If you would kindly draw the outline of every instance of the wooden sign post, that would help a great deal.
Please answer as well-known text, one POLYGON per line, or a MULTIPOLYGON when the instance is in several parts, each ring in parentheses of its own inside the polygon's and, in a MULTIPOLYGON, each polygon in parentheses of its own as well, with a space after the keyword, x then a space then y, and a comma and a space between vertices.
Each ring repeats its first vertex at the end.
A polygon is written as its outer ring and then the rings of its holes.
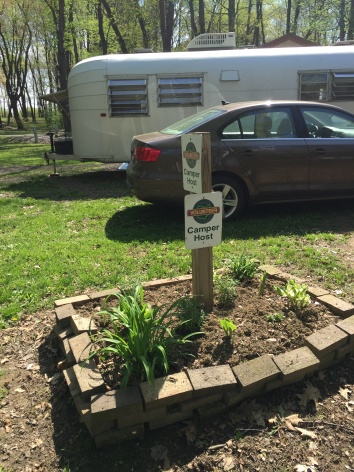
POLYGON ((222 196, 220 192, 212 193, 211 170, 211 145, 209 133, 197 133, 182 136, 182 154, 184 189, 197 193, 185 196, 185 229, 186 249, 192 249, 192 275, 193 295, 201 299, 206 312, 212 311, 213 305, 213 259, 212 246, 220 244, 222 227, 222 196))

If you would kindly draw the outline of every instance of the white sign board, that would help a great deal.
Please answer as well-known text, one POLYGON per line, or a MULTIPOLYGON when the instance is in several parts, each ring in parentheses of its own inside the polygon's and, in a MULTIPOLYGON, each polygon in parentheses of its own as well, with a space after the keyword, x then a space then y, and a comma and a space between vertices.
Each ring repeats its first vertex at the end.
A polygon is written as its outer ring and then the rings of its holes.
POLYGON ((199 249, 199 248, 215 246, 221 244, 222 230, 222 196, 221 192, 213 192, 211 193, 186 195, 184 201, 185 223, 185 235, 186 249, 199 249))
POLYGON ((202 134, 186 134, 181 136, 182 158, 183 184, 184 190, 195 193, 202 193, 202 179, 201 175, 202 159, 202 134))

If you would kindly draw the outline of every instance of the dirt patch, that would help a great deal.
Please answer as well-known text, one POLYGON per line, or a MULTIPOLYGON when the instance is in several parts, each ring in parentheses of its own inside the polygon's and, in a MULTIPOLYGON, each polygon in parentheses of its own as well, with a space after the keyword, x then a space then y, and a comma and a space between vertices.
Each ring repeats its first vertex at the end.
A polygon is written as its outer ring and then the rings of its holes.
MULTIPOLYGON (((304 382, 280 389, 231 409, 227 414, 201 421, 197 419, 148 433, 144 439, 97 451, 89 434, 80 422, 62 374, 57 368, 57 364, 62 358, 57 341, 52 331, 54 326, 54 311, 49 311, 22 318, 20 325, 1 331, 0 362, 0 465, 14 471, 59 471, 64 469, 74 471, 225 471, 345 471, 354 469, 353 445, 354 437, 354 379, 353 358, 304 382)), ((191 367, 239 362, 268 352, 279 353, 297 346, 310 332, 335 321, 335 317, 324 308, 313 303, 307 316, 300 318, 288 311, 284 320, 279 323, 267 321, 267 315, 284 310, 284 304, 268 285, 263 302, 259 304, 258 283, 240 287, 233 308, 226 310, 216 306, 203 329, 209 334, 197 341, 192 349, 196 357, 188 361, 191 367), (224 334, 219 325, 218 317, 233 316, 238 328, 231 342, 226 342, 224 334)), ((150 292, 145 298, 153 303, 169 302, 190 291, 188 285, 164 287, 150 292)), ((81 309, 81 313, 87 312, 87 307, 81 309)))

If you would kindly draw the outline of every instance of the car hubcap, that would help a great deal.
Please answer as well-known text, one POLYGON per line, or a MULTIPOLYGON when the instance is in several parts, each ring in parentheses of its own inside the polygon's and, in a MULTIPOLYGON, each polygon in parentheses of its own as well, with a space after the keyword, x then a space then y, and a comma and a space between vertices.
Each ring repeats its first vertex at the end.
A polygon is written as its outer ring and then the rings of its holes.
POLYGON ((227 218, 231 216, 236 210, 238 205, 238 197, 237 193, 234 188, 226 184, 221 183, 219 184, 213 185, 213 191, 218 191, 222 193, 223 203, 223 218, 227 218))

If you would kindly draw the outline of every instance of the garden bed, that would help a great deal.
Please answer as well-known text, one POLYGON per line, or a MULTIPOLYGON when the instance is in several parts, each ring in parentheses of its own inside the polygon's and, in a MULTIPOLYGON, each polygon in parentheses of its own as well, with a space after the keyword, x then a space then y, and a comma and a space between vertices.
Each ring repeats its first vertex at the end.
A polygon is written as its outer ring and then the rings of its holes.
MULTIPOLYGON (((353 316, 341 327, 342 320, 337 326, 338 315, 348 316, 354 313, 354 307, 332 297, 332 306, 328 301, 326 292, 315 287, 309 290, 314 295, 310 305, 297 314, 286 306, 284 300, 276 294, 273 286, 280 282, 268 281, 261 296, 259 279, 237 288, 237 296, 231 306, 218 306, 217 297, 213 312, 207 315, 202 330, 204 334, 197 337, 192 343, 172 351, 169 376, 156 379, 155 384, 138 383, 136 377, 127 391, 119 388, 120 372, 109 363, 84 362, 93 348, 87 333, 93 327, 91 317, 95 318, 98 326, 101 322, 98 314, 108 293, 79 297, 58 301, 56 310, 59 325, 64 329, 57 333, 62 340, 69 366, 64 373, 79 412, 99 447, 144 435, 146 429, 155 429, 172 423, 189 419, 194 415, 201 417, 221 412, 233 405, 264 392, 298 381, 315 372, 339 362, 353 351, 353 316), (225 317, 233 321, 237 327, 232 336, 226 336, 218 320, 225 317), (322 298, 331 311, 320 302, 322 298)), ((155 284, 149 283, 145 290, 145 300, 153 304, 166 304, 190 293, 192 284, 187 278, 177 281, 161 281, 155 284)), ((271 267, 269 273, 278 278, 287 274, 276 274, 271 267)))

